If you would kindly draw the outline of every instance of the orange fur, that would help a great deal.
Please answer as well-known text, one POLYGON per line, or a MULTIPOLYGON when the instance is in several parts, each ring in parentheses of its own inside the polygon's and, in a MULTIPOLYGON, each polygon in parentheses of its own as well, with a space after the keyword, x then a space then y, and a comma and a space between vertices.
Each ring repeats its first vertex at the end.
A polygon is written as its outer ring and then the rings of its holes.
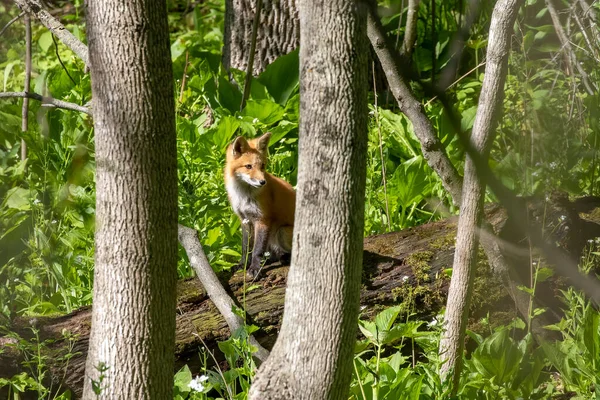
MULTIPOLYGON (((287 182, 270 174, 265 171, 268 159, 268 144, 271 134, 267 133, 261 137, 248 141, 242 137, 238 137, 228 147, 226 153, 226 165, 224 171, 224 177, 229 199, 234 211, 242 221, 242 228, 250 229, 248 234, 253 235, 254 249, 249 270, 250 274, 257 274, 260 267, 260 261, 264 252, 268 251, 279 257, 284 254, 291 252, 292 234, 294 221, 296 193, 292 186, 287 182)), ((244 250, 247 243, 243 243, 244 250)))

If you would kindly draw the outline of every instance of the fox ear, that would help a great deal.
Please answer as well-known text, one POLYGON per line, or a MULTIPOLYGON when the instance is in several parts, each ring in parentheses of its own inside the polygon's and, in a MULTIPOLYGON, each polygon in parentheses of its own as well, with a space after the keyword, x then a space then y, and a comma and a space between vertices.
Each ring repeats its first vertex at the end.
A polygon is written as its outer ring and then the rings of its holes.
POLYGON ((248 143, 244 137, 240 136, 239 135, 234 141, 232 145, 232 153, 235 158, 238 158, 243 153, 247 151, 249 147, 248 143))
POLYGON ((258 137, 257 144, 257 148, 262 151, 264 151, 268 149, 270 139, 272 134, 269 132, 267 132, 259 138, 258 137))

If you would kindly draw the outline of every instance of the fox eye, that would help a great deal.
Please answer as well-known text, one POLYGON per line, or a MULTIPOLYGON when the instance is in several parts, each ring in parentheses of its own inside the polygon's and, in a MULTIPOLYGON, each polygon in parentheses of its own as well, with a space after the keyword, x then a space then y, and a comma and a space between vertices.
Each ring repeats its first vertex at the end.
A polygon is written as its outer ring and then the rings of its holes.
POLYGON ((252 169, 252 165, 251 164, 247 164, 244 166, 248 169, 252 169))

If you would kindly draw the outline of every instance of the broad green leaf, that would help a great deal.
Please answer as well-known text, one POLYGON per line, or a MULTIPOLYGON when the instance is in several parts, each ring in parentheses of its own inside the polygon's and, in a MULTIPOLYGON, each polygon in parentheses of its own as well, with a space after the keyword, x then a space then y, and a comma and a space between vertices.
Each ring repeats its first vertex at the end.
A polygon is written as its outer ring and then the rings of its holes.
POLYGON ((242 94, 239 88, 224 77, 219 75, 218 83, 218 87, 219 101, 222 106, 227 109, 232 113, 239 112, 242 98, 242 94))
POLYGON ((257 78, 266 88, 275 101, 284 107, 291 94, 292 94, 299 84, 299 51, 296 50, 288 54, 280 57, 268 66, 262 74, 257 78))
POLYGON ((583 322, 583 342, 590 355, 590 360, 593 365, 600 365, 600 332, 599 330, 600 314, 591 304, 588 304, 584 311, 583 322))
POLYGON ((20 187, 16 187, 11 189, 7 192, 6 203, 7 207, 10 208, 25 211, 30 209, 30 204, 29 199, 30 191, 26 189, 20 187))
POLYGON ((220 120, 216 129, 213 135, 213 141, 217 148, 224 150, 227 145, 229 144, 238 128, 240 127, 240 121, 236 118, 232 116, 225 116, 220 120))
POLYGON ((40 47, 44 53, 48 52, 48 51, 53 44, 52 33, 49 31, 47 31, 42 34, 38 40, 38 43, 40 47))
POLYGON ((289 134, 289 133, 298 128, 298 124, 283 120, 275 127, 269 130, 272 134, 269 145, 271 146, 279 142, 283 138, 289 134))
POLYGON ((9 63, 8 63, 4 69, 4 76, 3 87, 4 87, 3 91, 7 91, 7 86, 8 80, 10 76, 12 70, 15 64, 18 64, 19 61, 14 61, 9 63))
POLYGON ((466 131, 472 128, 474 123, 477 111, 477 106, 473 106, 469 108, 462 112, 461 121, 461 129, 462 131, 466 131))
POLYGON ((391 307, 381 312, 377 315, 375 319, 375 323, 379 331, 388 331, 390 330, 398 315, 401 310, 401 306, 394 306, 396 307, 391 307))
POLYGON ((261 122, 266 125, 271 125, 281 120, 284 114, 284 110, 283 107, 276 103, 266 99, 261 100, 249 100, 246 105, 243 111, 243 115, 258 119, 261 122))

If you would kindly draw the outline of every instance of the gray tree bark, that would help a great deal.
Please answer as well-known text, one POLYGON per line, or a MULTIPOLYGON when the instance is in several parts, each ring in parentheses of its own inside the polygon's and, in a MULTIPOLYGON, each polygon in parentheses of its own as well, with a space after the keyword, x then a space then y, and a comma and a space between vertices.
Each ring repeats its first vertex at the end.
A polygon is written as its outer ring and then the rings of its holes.
MULTIPOLYGON (((299 29, 298 11, 295 0, 264 0, 262 4, 257 32, 255 56, 253 66, 253 74, 258 75, 272 62, 277 58, 294 50, 298 47, 300 38, 299 29)), ((226 0, 225 25, 223 55, 223 63, 227 71, 231 68, 246 70, 249 58, 250 46, 252 39, 252 27, 255 16, 257 0, 226 0)))
POLYGON ((361 274, 364 219, 364 197, 366 170, 367 122, 367 67, 366 12, 357 0, 304 0, 299 3, 301 32, 300 60, 301 92, 301 113, 297 208, 293 242, 292 265, 289 273, 282 327, 270 357, 260 368, 250 392, 250 399, 258 400, 285 399, 340 399, 346 397, 351 376, 353 349, 355 339, 361 274))
POLYGON ((175 131, 173 82, 167 21, 166 2, 159 0, 136 0, 125 3, 117 0, 89 0, 87 16, 96 144, 97 184, 96 215, 96 244, 93 311, 89 350, 86 367, 83 399, 172 399, 176 292, 177 219, 176 135, 175 131))
MULTIPOLYGON (((467 155, 457 235, 457 241, 444 325, 445 329, 440 344, 440 353, 443 363, 441 369, 442 376, 449 380, 448 372, 453 371, 451 379, 456 384, 460 375, 463 347, 475 266, 479 241, 479 232, 486 184, 479 179, 473 159, 467 155)), ((489 34, 486 69, 476 117, 473 128, 471 139, 474 148, 487 159, 495 135, 495 128, 501 108, 507 69, 507 63, 513 25, 523 0, 501 0, 496 3, 492 16, 489 34)))
POLYGON ((420 0, 409 0, 408 3, 407 18, 404 37, 402 49, 402 54, 410 61, 412 54, 417 37, 417 27, 418 11, 420 3, 420 0))
MULTIPOLYGON (((368 18, 368 36, 381 64, 391 91, 396 99, 400 109, 412 123, 414 132, 420 143, 423 154, 429 165, 439 176, 445 188, 451 195, 455 205, 460 207, 462 196, 462 178, 451 162, 420 102, 416 99, 401 72, 402 63, 403 59, 394 52, 393 46, 386 37, 376 13, 376 4, 371 2, 368 18)), ((501 250, 499 242, 490 223, 484 221, 482 230, 485 234, 481 236, 481 244, 486 254, 488 261, 494 272, 500 276, 522 317, 527 318, 529 314, 529 295, 517 289, 517 284, 509 275, 509 265, 501 250)), ((543 326, 551 324, 551 322, 544 323, 545 316, 541 315, 533 321, 534 333, 543 333, 543 326)))

